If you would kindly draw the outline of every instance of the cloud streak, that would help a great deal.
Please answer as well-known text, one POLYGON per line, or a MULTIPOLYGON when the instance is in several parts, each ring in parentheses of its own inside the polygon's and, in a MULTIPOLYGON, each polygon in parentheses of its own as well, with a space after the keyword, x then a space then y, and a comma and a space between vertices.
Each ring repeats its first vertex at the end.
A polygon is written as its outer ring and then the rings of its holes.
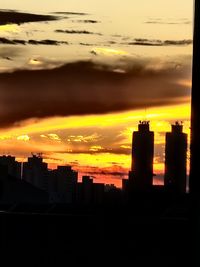
POLYGON ((53 12, 50 14, 64 15, 77 15, 81 16, 90 15, 88 13, 78 12, 64 12, 60 11, 62 12, 53 12))
POLYGON ((68 42, 64 41, 58 41, 49 39, 41 40, 34 40, 32 39, 27 41, 19 39, 10 39, 2 37, 0 39, 0 44, 17 45, 28 45, 26 44, 33 45, 53 45, 68 44, 68 42))
POLYGON ((194 42, 193 41, 189 39, 177 40, 155 40, 149 39, 135 38, 132 42, 124 43, 123 44, 131 45, 146 46, 185 46, 190 45, 194 42))
POLYGON ((64 44, 68 44, 68 42, 64 41, 59 41, 47 39, 45 40, 40 40, 42 41, 34 40, 30 40, 26 43, 28 44, 35 45, 57 45, 64 44))
POLYGON ((59 29, 55 30, 56 33, 60 33, 73 34, 83 34, 92 35, 90 34, 99 35, 103 35, 100 33, 96 33, 85 30, 64 30, 59 29))
POLYGON ((36 22, 49 21, 58 20, 58 17, 50 15, 43 15, 27 13, 19 12, 12 10, 0 10, 0 25, 15 23, 13 24, 19 24, 32 22, 36 22))
POLYGON ((187 19, 174 20, 170 20, 169 18, 169 20, 155 19, 150 19, 146 21, 143 23, 148 24, 153 24, 168 25, 186 25, 191 24, 191 21, 187 19))
POLYGON ((78 20, 74 21, 73 19, 73 22, 86 23, 94 24, 99 23, 100 23, 100 21, 88 19, 84 20, 78 20))
POLYGON ((190 91, 187 85, 180 82, 183 78, 190 77, 190 65, 182 66, 175 63, 171 65, 159 66, 159 62, 141 61, 128 61, 118 66, 111 66, 89 61, 79 61, 67 64, 61 67, 55 69, 29 70, 21 70, 10 73, 0 73, 0 127, 8 127, 18 124, 24 120, 31 118, 43 118, 57 116, 87 115, 92 114, 104 114, 112 112, 118 112, 135 109, 179 103, 186 100, 190 95, 190 91), (120 67, 122 71, 118 71, 120 67))

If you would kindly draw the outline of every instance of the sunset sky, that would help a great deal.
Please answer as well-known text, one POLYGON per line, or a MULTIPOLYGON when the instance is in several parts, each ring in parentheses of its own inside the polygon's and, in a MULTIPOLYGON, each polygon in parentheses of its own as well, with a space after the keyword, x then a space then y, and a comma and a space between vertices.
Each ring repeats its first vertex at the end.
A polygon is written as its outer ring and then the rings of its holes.
POLYGON ((137 129, 138 120, 149 120, 151 129, 155 134, 155 148, 154 171, 159 179, 162 175, 164 167, 164 150, 165 132, 170 130, 170 124, 177 120, 184 121, 184 132, 189 134, 190 122, 191 69, 192 55, 193 5, 192 0, 139 0, 110 1, 100 0, 56 0, 30 1, 12 0, 0 0, 0 142, 0 154, 14 155, 22 162, 32 153, 42 152, 45 162, 49 163, 49 168, 54 168, 58 165, 69 164, 81 174, 92 175, 96 182, 112 183, 121 187, 121 179, 126 178, 131 164, 131 146, 132 132, 137 129))

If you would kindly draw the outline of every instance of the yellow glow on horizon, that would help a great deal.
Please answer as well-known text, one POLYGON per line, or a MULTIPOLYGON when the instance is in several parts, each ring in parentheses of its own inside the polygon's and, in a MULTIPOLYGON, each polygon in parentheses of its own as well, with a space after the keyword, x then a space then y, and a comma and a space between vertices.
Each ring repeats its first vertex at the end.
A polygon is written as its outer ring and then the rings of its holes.
POLYGON ((48 135, 48 136, 51 140, 60 141, 60 138, 57 134, 51 133, 49 134, 48 135))
MULTIPOLYGON (((137 128, 138 121, 146 119, 150 121, 150 128, 155 134, 155 144, 162 146, 164 150, 165 132, 172 130, 170 124, 178 120, 184 122, 184 132, 188 133, 188 140, 189 142, 190 120, 190 102, 184 104, 161 107, 150 108, 144 112, 144 110, 136 110, 118 113, 99 115, 81 116, 62 118, 61 117, 45 119, 37 121, 29 120, 22 126, 0 131, 0 141, 3 150, 16 151, 20 149, 19 144, 15 144, 14 140, 26 141, 26 147, 23 147, 26 154, 30 151, 42 151, 46 156, 46 162, 53 165, 62 164, 68 164, 71 162, 78 162, 78 166, 86 166, 102 168, 111 167, 113 162, 115 162, 124 168, 130 171, 131 157, 131 152, 128 154, 100 153, 102 149, 108 147, 101 140, 101 136, 98 132, 98 129, 104 129, 109 132, 113 130, 113 134, 120 137, 118 142, 109 145, 110 151, 117 149, 131 149, 132 134, 137 128), (70 131, 71 135, 64 137, 57 132, 64 130, 78 130, 79 134, 74 134, 70 131), (87 128, 97 129, 97 133, 87 134, 87 128), (36 136, 42 139, 31 139, 32 135, 36 136), (86 130, 86 135, 82 131, 86 130), (77 143, 78 146, 73 147, 77 143), (27 134, 23 135, 25 131, 27 134), (17 148, 12 150, 15 146, 17 148)), ((165 165, 155 158, 154 165, 154 173, 162 173, 165 165)))
POLYGON ((44 63, 38 59, 31 58, 28 63, 31 65, 36 66, 42 65, 44 63))
POLYGON ((10 135, 0 135, 0 140, 8 140, 12 138, 12 136, 10 135))
POLYGON ((123 123, 124 124, 133 121, 133 124, 138 123, 139 120, 149 119, 151 122, 151 127, 153 131, 156 127, 156 123, 163 121, 189 120, 190 118, 190 102, 184 104, 160 107, 149 108, 145 113, 148 113, 144 115, 144 110, 136 110, 124 112, 101 115, 78 116, 64 117, 58 117, 43 119, 37 121, 31 120, 24 122, 24 126, 5 129, 0 129, 0 135, 7 136, 15 136, 21 135, 25 132, 32 134, 40 133, 42 135, 46 132, 65 129, 79 129, 87 127, 113 127, 123 123))
POLYGON ((11 32, 15 33, 19 32, 19 27, 15 24, 8 24, 4 25, 0 25, 0 32, 11 32))
POLYGON ((129 53, 123 50, 111 48, 106 48, 96 47, 98 48, 94 48, 93 51, 98 54, 102 54, 107 56, 118 55, 128 55, 129 53))
POLYGON ((104 148, 101 146, 91 146, 89 150, 93 152, 96 152, 101 150, 104 148))

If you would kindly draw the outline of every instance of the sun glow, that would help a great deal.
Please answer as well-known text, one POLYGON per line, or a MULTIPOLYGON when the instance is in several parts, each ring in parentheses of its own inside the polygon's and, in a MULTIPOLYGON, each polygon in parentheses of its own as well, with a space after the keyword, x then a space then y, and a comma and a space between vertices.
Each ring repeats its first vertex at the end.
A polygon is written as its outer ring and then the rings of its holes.
POLYGON ((20 135, 22 136, 18 136, 17 139, 17 140, 22 141, 29 141, 30 139, 31 138, 27 135, 20 135))
POLYGON ((0 134, 6 136, 21 135, 25 132, 33 134, 33 133, 37 133, 44 134, 45 132, 66 129, 73 129, 89 127, 114 127, 122 124, 124 125, 132 122, 132 125, 136 127, 139 120, 148 119, 151 121, 151 128, 155 131, 158 127, 164 131, 167 130, 165 125, 168 125, 168 130, 171 125, 166 123, 169 121, 181 120, 185 121, 190 119, 190 103, 185 104, 177 105, 161 107, 153 108, 149 108, 145 118, 144 110, 139 110, 117 113, 102 115, 79 116, 67 117, 59 117, 37 120, 27 120, 21 127, 6 129, 1 129, 0 134), (159 125, 159 123, 163 123, 161 127, 159 125))
POLYGON ((111 48, 104 48, 98 47, 94 49, 93 48, 94 53, 102 55, 110 56, 117 55, 128 55, 129 53, 123 50, 111 48))
POLYGON ((4 25, 0 25, 0 31, 1 33, 6 32, 7 33, 12 32, 13 33, 17 33, 21 30, 19 30, 19 26, 18 26, 15 24, 8 24, 4 25))

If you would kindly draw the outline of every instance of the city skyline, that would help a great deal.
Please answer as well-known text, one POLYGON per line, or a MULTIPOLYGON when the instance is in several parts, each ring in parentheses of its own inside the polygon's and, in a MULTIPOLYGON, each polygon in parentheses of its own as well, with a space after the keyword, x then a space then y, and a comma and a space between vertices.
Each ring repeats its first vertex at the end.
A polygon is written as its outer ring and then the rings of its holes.
MULTIPOLYGON (((61 178, 57 177, 58 181, 60 180, 68 184, 71 178, 67 174, 69 170, 76 173, 76 183, 84 183, 84 177, 89 177, 90 180, 96 184, 101 184, 106 186, 110 186, 115 188, 119 187, 123 190, 125 184, 132 183, 136 191, 152 190, 153 187, 157 185, 162 186, 168 190, 172 189, 182 193, 188 192, 188 181, 187 177, 188 169, 188 138, 187 134, 183 132, 183 122, 177 121, 171 125, 171 131, 165 133, 165 152, 164 159, 165 169, 163 175, 158 177, 154 169, 154 145, 154 133, 150 127, 150 121, 143 120, 138 122, 138 130, 132 132, 132 139, 130 159, 131 163, 129 170, 121 175, 119 184, 111 183, 108 179, 103 182, 99 182, 91 172, 79 173, 77 169, 72 165, 68 164, 64 165, 57 165, 57 168, 50 168, 48 164, 44 160, 43 153, 31 153, 27 159, 21 162, 17 162, 15 155, 0 155, 0 166, 3 167, 3 172, 5 172, 4 165, 7 169, 8 175, 19 180, 23 180, 43 190, 48 191, 49 186, 52 187, 51 183, 52 175, 53 174, 61 171, 61 178)), ((62 187, 65 192, 66 185, 62 187)))
POLYGON ((32 152, 43 152, 44 158, 52 168, 60 164, 72 164, 80 172, 93 173, 97 180, 104 182, 108 180, 116 185, 122 182, 120 177, 130 169, 131 163, 130 157, 132 132, 136 129, 139 120, 151 120, 151 128, 155 133, 155 154, 154 169, 157 174, 164 174, 164 132, 170 131, 170 124, 176 120, 184 121, 184 130, 189 136, 190 118, 191 58, 192 54, 192 4, 188 1, 169 1, 164 5, 155 0, 151 7, 148 1, 118 3, 97 1, 91 5, 77 1, 71 1, 67 4, 59 3, 57 9, 51 0, 37 5, 31 0, 27 5, 18 1, 7 1, 1 4, 4 9, 15 9, 22 12, 48 15, 52 12, 67 11, 59 19, 46 22, 36 22, 16 24, 0 24, 0 39, 1 72, 0 76, 2 100, 1 107, 1 122, 0 137, 1 153, 15 154, 19 160, 27 157, 32 152), (36 83, 38 77, 42 82, 45 78, 45 83, 36 83), (114 15, 111 11, 114 5, 115 9, 114 15), (57 81, 54 87, 52 80, 57 81), (43 40, 56 41, 51 43, 43 40), (69 106, 69 100, 74 104, 69 106), (63 80, 64 85, 58 81, 63 80))

